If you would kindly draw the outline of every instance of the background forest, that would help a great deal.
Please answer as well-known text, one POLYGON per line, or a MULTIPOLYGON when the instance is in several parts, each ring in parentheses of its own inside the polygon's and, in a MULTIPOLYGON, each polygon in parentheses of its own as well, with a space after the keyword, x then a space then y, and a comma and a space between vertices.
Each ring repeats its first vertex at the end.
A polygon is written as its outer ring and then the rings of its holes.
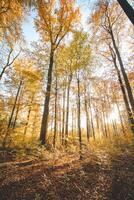
MULTIPOLYGON (((1 0, 0 3, 0 151, 1 157, 0 162, 4 162, 17 160, 22 161, 27 157, 28 162, 34 159, 49 160, 54 161, 61 156, 61 160, 70 159, 69 155, 82 159, 92 152, 97 152, 101 145, 106 148, 111 152, 117 154, 128 144, 133 148, 134 120, 134 31, 133 25, 134 21, 134 15, 129 12, 130 16, 127 17, 121 6, 120 1, 114 0, 107 1, 103 0, 82 1, 78 0, 51 0, 47 1, 43 0, 1 0)), ((134 6, 133 1, 125 1, 132 10, 134 6)), ((102 152, 100 158, 105 160, 105 152, 102 152)), ((37 194, 35 199, 46 199, 37 194)), ((18 197, 9 197, 6 199, 19 199, 20 193, 18 197)), ((117 196, 117 200, 122 198, 117 196)), ((51 196, 51 199, 57 199, 51 196)), ((86 199, 85 196, 80 199, 86 199)), ((102 197, 97 199, 106 199, 102 197)))

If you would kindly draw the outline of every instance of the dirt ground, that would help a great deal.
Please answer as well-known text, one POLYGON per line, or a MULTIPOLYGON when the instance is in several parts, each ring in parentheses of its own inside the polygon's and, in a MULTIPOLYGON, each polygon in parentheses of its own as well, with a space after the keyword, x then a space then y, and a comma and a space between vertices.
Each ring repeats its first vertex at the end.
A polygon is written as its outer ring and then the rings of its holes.
POLYGON ((134 200, 134 148, 129 146, 124 147, 120 147, 120 152, 115 154, 110 152, 107 148, 101 148, 97 150, 94 155, 90 153, 85 155, 81 161, 78 158, 71 155, 67 162, 62 163, 60 160, 52 164, 45 161, 33 160, 35 161, 28 161, 20 163, 14 162, 9 162, 6 165, 2 163, 0 166, 0 200, 134 200))

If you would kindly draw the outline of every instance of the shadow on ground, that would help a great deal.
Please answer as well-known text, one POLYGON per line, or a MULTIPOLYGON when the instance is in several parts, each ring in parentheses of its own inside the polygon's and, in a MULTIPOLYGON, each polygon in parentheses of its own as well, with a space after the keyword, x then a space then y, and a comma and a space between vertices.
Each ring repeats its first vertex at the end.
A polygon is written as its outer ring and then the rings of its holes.
POLYGON ((134 156, 132 152, 126 153, 125 149, 121 155, 114 156, 103 149, 97 153, 95 157, 90 156, 80 161, 77 160, 72 162, 57 166, 46 166, 44 162, 40 162, 24 166, 10 166, 1 168, 0 185, 0 199, 3 200, 134 200, 134 156))

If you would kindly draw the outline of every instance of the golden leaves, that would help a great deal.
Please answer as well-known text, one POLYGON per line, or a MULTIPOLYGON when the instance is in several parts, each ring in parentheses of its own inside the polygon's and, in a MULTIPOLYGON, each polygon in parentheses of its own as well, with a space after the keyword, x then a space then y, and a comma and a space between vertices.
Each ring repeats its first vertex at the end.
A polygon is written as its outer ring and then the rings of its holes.
POLYGON ((21 30, 21 25, 23 9, 20 2, 16 0, 1 0, 0 3, 0 28, 1 40, 4 36, 10 44, 11 46, 15 40, 16 41, 19 38, 21 30))
POLYGON ((30 80, 36 81, 41 79, 40 73, 34 68, 35 64, 32 60, 28 59, 20 59, 16 60, 14 64, 14 69, 15 67, 16 72, 24 78, 26 78, 30 80))
POLYGON ((79 9, 75 7, 75 1, 73 0, 61 0, 57 1, 53 0, 50 0, 48 3, 40 1, 38 5, 39 19, 35 20, 35 22, 37 29, 41 34, 43 39, 48 42, 49 41, 50 42, 53 49, 56 49, 59 45, 61 41, 65 36, 67 33, 71 31, 74 24, 76 24, 79 17, 80 16, 79 9))

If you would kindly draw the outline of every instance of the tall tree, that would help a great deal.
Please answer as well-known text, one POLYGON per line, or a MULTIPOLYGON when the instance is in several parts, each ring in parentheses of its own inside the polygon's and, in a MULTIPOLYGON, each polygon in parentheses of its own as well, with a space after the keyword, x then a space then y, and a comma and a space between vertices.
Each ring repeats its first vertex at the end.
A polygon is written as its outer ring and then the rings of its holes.
POLYGON ((48 1, 48 2, 40 0, 38 4, 38 9, 39 17, 40 18, 35 21, 37 29, 41 34, 43 39, 49 43, 50 45, 50 59, 49 64, 47 81, 46 94, 44 105, 44 109, 43 114, 41 126, 40 136, 41 144, 45 144, 46 142, 47 129, 48 125, 49 106, 51 89, 52 80, 52 76, 54 60, 54 55, 56 50, 59 46, 61 42, 65 37, 67 33, 71 31, 78 18, 79 13, 78 9, 74 7, 75 1, 68 2, 67 0, 64 1, 60 0, 57 2, 53 0, 48 1))

